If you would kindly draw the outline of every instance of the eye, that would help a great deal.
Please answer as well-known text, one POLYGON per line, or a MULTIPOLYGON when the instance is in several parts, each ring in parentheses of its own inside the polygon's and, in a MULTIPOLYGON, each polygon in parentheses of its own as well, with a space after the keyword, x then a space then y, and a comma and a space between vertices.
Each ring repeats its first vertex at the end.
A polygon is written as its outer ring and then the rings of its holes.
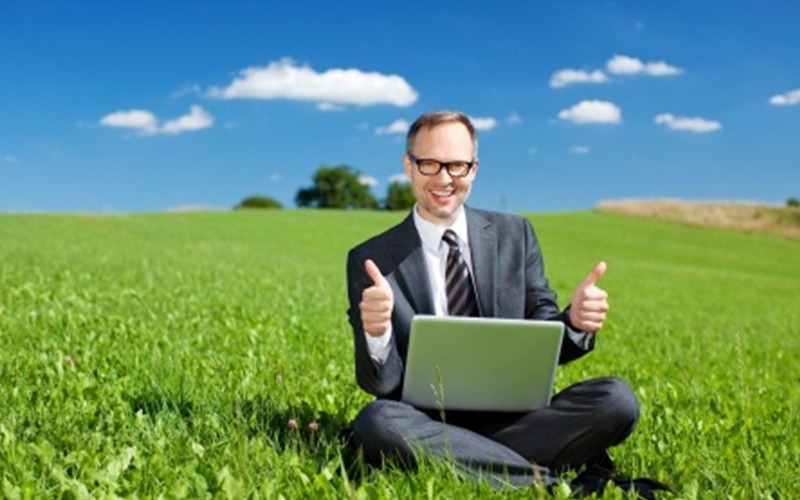
POLYGON ((439 164, 437 161, 431 160, 420 160, 419 165, 423 170, 431 171, 440 169, 439 168, 439 164))
POLYGON ((411 156, 412 160, 417 166, 419 171, 422 175, 429 176, 434 176, 438 174, 441 170, 443 165, 437 160, 433 159, 421 159, 411 156))
POLYGON ((470 168, 470 164, 467 162, 462 162, 454 162, 450 163, 448 169, 451 175, 461 176, 466 174, 470 168))

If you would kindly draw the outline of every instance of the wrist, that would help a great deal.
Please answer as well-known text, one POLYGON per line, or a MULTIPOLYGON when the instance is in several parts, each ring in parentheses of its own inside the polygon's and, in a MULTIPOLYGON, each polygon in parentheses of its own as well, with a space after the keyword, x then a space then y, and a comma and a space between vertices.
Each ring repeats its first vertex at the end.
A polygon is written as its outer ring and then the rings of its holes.
POLYGON ((574 331, 579 332, 583 332, 583 330, 575 326, 575 322, 573 321, 572 312, 572 305, 571 303, 566 306, 563 312, 563 321, 568 328, 574 331))

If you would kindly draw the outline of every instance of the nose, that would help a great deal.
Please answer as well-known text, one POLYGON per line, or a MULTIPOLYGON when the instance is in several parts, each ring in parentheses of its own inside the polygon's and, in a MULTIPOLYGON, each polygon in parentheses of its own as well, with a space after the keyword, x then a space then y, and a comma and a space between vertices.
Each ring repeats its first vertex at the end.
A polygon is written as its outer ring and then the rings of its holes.
POLYGON ((441 168, 440 171, 433 177, 436 181, 448 184, 452 182, 454 178, 450 174, 447 168, 441 168))

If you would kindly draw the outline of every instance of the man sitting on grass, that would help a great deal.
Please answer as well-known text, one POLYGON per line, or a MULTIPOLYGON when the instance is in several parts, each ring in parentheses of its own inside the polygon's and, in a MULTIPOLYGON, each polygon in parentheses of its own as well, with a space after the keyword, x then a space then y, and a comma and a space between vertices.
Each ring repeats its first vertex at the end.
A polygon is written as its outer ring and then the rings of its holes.
MULTIPOLYGON (((379 398, 361 409, 354 423, 354 439, 368 461, 378 464, 384 455, 398 456, 403 463, 414 464, 415 450, 451 458, 468 471, 491 478, 496 484, 508 481, 515 485, 553 484, 559 471, 589 466, 577 482, 587 492, 602 488, 613 476, 606 449, 620 443, 631 433, 640 415, 636 399, 628 384, 617 378, 599 378, 576 384, 553 396, 551 406, 526 413, 512 413, 447 411, 445 424, 439 412, 421 410, 400 402, 411 320, 415 314, 478 316, 561 321, 565 326, 559 362, 567 363, 591 351, 608 312, 607 293, 595 285, 607 269, 601 261, 575 289, 570 306, 561 312, 545 277, 541 250, 528 219, 464 207, 478 170, 478 139, 471 121, 462 113, 446 111, 422 114, 408 130, 403 165, 416 199, 414 210, 402 223, 350 250, 348 260, 349 319, 354 332, 356 373, 360 387, 379 398), (463 274, 455 280, 451 271, 463 274)), ((619 481, 621 486, 643 492, 647 484, 619 481)))

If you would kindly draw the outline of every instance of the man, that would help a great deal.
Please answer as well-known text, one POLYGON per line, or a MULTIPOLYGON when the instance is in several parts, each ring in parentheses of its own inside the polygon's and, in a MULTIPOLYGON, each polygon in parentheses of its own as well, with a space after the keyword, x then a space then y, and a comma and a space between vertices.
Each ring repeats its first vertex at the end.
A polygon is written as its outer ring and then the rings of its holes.
POLYGON ((387 454, 413 465, 416 451, 453 459, 466 470, 496 482, 508 481, 516 485, 555 482, 554 471, 607 461, 606 449, 623 441, 633 429, 639 416, 636 398, 627 383, 615 378, 594 379, 570 387, 553 397, 551 406, 527 413, 447 412, 443 423, 438 412, 422 411, 400 401, 411 319, 416 314, 458 315, 555 320, 565 324, 560 363, 568 362, 593 349, 596 334, 602 327, 608 311, 607 294, 595 285, 607 267, 602 261, 575 289, 570 307, 561 312, 545 277, 541 251, 529 221, 519 217, 471 209, 464 206, 478 171, 478 139, 470 120, 462 113, 446 111, 422 114, 409 129, 403 163, 417 203, 411 214, 399 225, 351 250, 348 257, 349 318, 354 332, 357 381, 362 388, 379 398, 362 409, 354 422, 354 437, 368 461, 377 462, 387 454))

